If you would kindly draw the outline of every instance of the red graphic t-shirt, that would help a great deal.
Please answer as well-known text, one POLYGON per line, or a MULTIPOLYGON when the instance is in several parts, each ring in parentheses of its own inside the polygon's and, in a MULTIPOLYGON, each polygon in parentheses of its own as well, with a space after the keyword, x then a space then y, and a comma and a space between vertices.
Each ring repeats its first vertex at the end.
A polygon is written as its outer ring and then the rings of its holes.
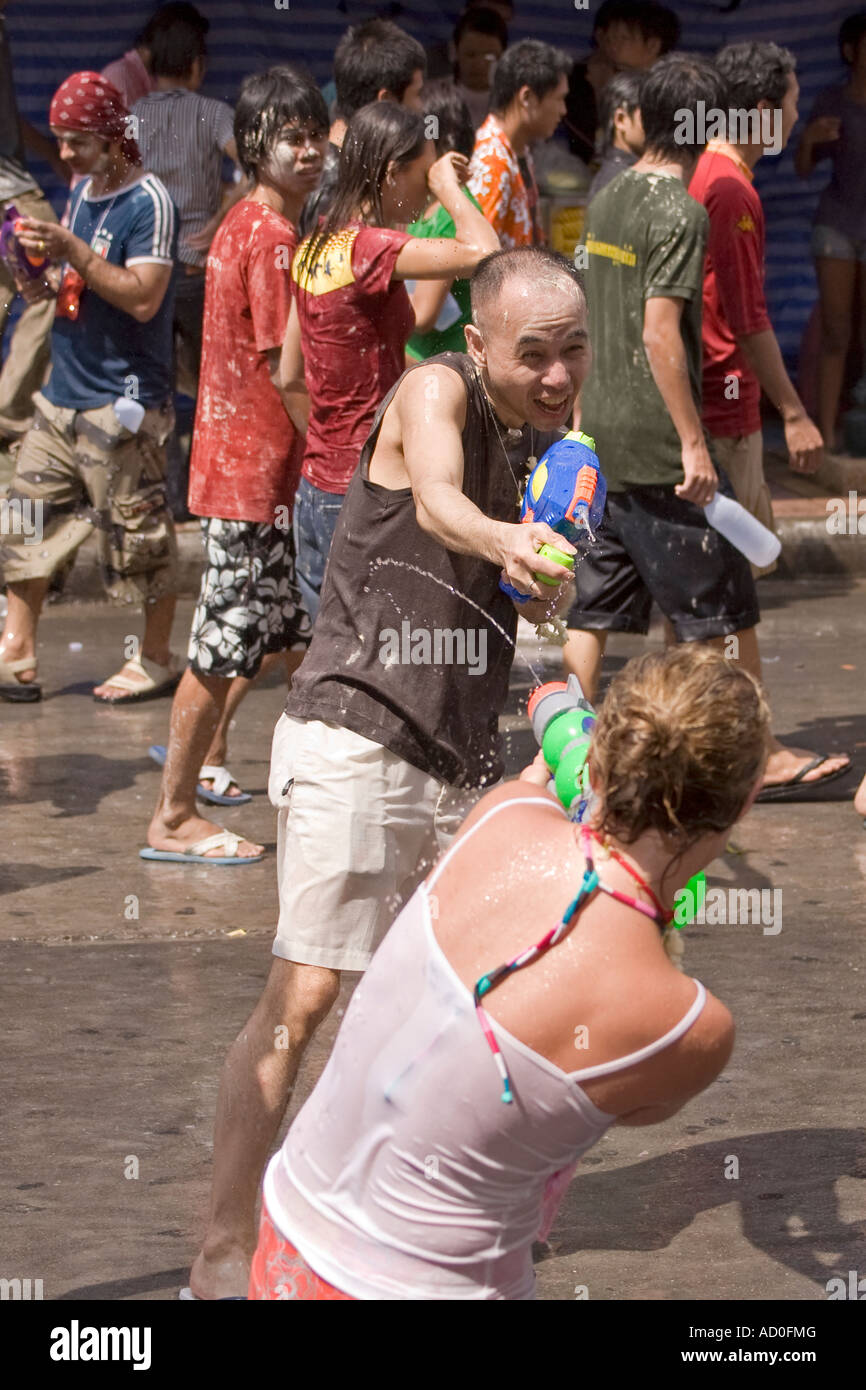
POLYGON ((710 144, 701 156, 689 187, 689 194, 705 206, 709 216, 709 234, 704 272, 702 341, 703 349, 702 419, 711 436, 730 437, 753 433, 760 429, 760 385, 737 345, 736 337, 759 333, 771 327, 764 291, 765 220, 761 200, 752 186, 751 172, 746 165, 717 150, 710 144))
POLYGON ((390 280, 400 251, 410 237, 400 231, 352 224, 332 236, 320 250, 313 266, 301 265, 307 242, 300 245, 291 266, 298 307, 310 410, 302 474, 319 490, 345 494, 378 406, 405 368, 404 348, 416 320, 404 283, 390 280))
POLYGON ((303 446, 270 379, 266 351, 282 345, 291 303, 290 265, 298 243, 294 226, 278 212, 248 198, 240 201, 227 215, 215 235, 207 261, 202 360, 190 466, 189 509, 198 516, 276 524, 278 506, 291 508, 299 476, 303 446))

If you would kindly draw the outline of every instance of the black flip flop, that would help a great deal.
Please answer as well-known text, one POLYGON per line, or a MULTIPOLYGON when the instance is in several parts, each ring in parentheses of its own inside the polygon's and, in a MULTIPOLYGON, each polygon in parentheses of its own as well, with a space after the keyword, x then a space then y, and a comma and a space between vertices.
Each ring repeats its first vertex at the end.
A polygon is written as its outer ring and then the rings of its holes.
POLYGON ((835 755, 826 755, 816 754, 795 776, 785 782, 768 786, 762 789, 756 798, 756 802, 796 801, 802 799, 807 800, 813 791, 851 772, 851 763, 820 778, 807 782, 803 780, 805 776, 835 755))
POLYGON ((17 682, 13 685, 0 685, 0 700, 12 703, 28 703, 37 702, 42 699, 42 690, 40 684, 17 682))

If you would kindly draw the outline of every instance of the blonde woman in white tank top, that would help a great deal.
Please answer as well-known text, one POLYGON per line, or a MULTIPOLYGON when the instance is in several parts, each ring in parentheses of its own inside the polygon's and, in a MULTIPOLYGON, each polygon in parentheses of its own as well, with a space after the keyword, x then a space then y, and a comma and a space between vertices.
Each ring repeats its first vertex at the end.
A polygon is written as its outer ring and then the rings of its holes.
POLYGON ((594 734, 590 765, 598 801, 593 830, 584 834, 545 789, 548 772, 536 762, 520 779, 489 792, 468 817, 452 848, 402 911, 353 997, 326 1069, 266 1172, 260 1240, 251 1274, 251 1299, 524 1299, 533 1297, 532 1242, 545 1232, 578 1160, 612 1124, 641 1125, 664 1121, 715 1080, 731 1053, 735 1028, 727 1007, 672 965, 661 932, 678 888, 723 851, 732 824, 748 810, 761 785, 768 727, 767 708, 754 681, 708 647, 692 644, 634 660, 613 682, 594 734), (592 866, 601 882, 590 879, 575 912, 573 900, 592 866))

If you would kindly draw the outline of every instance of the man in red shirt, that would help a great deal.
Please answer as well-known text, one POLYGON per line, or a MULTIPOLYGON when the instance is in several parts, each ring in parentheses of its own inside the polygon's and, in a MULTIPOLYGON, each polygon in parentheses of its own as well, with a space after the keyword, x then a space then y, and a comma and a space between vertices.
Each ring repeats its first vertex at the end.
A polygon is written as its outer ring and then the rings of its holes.
POLYGON ((297 245, 296 225, 302 206, 321 173, 328 128, 327 108, 312 80, 299 71, 280 66, 245 80, 237 104, 234 131, 240 162, 256 186, 225 218, 212 244, 207 269, 202 368, 191 462, 189 506, 202 520, 207 560, 190 639, 188 666, 175 696, 162 790, 141 857, 148 859, 240 865, 262 858, 263 847, 241 839, 195 814, 196 783, 212 761, 215 743, 267 656, 284 655, 290 677, 307 647, 311 628, 295 581, 291 510, 300 470, 301 448, 276 381, 291 299, 290 264, 297 245))
POLYGON ((753 169, 764 153, 768 118, 773 122, 774 149, 783 150, 797 118, 798 85, 793 54, 772 43, 747 42, 727 45, 715 60, 728 89, 728 109, 763 115, 740 126, 726 131, 727 140, 710 140, 689 185, 689 193, 706 207, 710 220, 703 293, 703 360, 702 415, 714 456, 729 477, 739 501, 770 529, 774 529, 772 505, 764 476, 760 402, 762 388, 782 416, 791 470, 804 473, 814 472, 821 464, 823 442, 789 378, 767 311, 764 290, 765 221, 761 201, 753 185, 753 169))

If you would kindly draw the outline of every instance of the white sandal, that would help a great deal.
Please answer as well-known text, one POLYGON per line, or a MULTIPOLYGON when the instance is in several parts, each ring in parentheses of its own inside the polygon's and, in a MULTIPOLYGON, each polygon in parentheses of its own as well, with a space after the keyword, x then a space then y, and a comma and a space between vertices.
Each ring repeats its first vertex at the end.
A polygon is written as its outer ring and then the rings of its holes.
POLYGON ((147 847, 138 852, 143 860, 178 863, 190 863, 221 866, 253 864, 265 858, 263 853, 249 857, 243 857, 236 854, 242 839, 231 831, 221 829, 214 834, 191 845, 184 851, 164 851, 147 847), (210 849, 225 849, 225 856, 211 856, 205 853, 210 849))
POLYGON ((199 783, 197 787, 197 794, 200 799, 214 805, 227 806, 246 804, 252 800, 252 796, 241 789, 240 785, 225 766, 203 765, 199 771, 199 783), (230 785, 236 785, 240 793, 236 796, 227 795, 230 785), (212 788, 206 788, 201 785, 204 780, 213 782, 212 788))
MULTIPOLYGON (((199 771, 199 779, 196 791, 198 798, 210 804, 225 806, 244 805, 252 800, 252 796, 240 789, 240 785, 225 766, 203 765, 199 771), (239 796, 230 796, 226 794, 232 783, 239 788, 239 796), (204 788, 203 780, 213 781, 213 788, 204 788)), ((151 745, 148 750, 149 757, 160 767, 164 767, 168 752, 164 745, 151 745)))
POLYGON ((93 695, 94 700, 100 703, 112 705, 124 705, 133 704, 160 697, 171 693, 179 683, 184 667, 183 659, 172 653, 168 665, 163 666, 143 656, 132 658, 125 662, 123 670, 102 683, 130 693, 121 696, 93 695), (135 680, 124 674, 125 670, 135 671, 141 679, 135 680))
POLYGON ((39 701, 42 697, 42 688, 35 682, 22 682, 17 679, 17 673, 26 670, 39 671, 36 656, 7 660, 0 658, 0 699, 13 703, 26 703, 39 701))

